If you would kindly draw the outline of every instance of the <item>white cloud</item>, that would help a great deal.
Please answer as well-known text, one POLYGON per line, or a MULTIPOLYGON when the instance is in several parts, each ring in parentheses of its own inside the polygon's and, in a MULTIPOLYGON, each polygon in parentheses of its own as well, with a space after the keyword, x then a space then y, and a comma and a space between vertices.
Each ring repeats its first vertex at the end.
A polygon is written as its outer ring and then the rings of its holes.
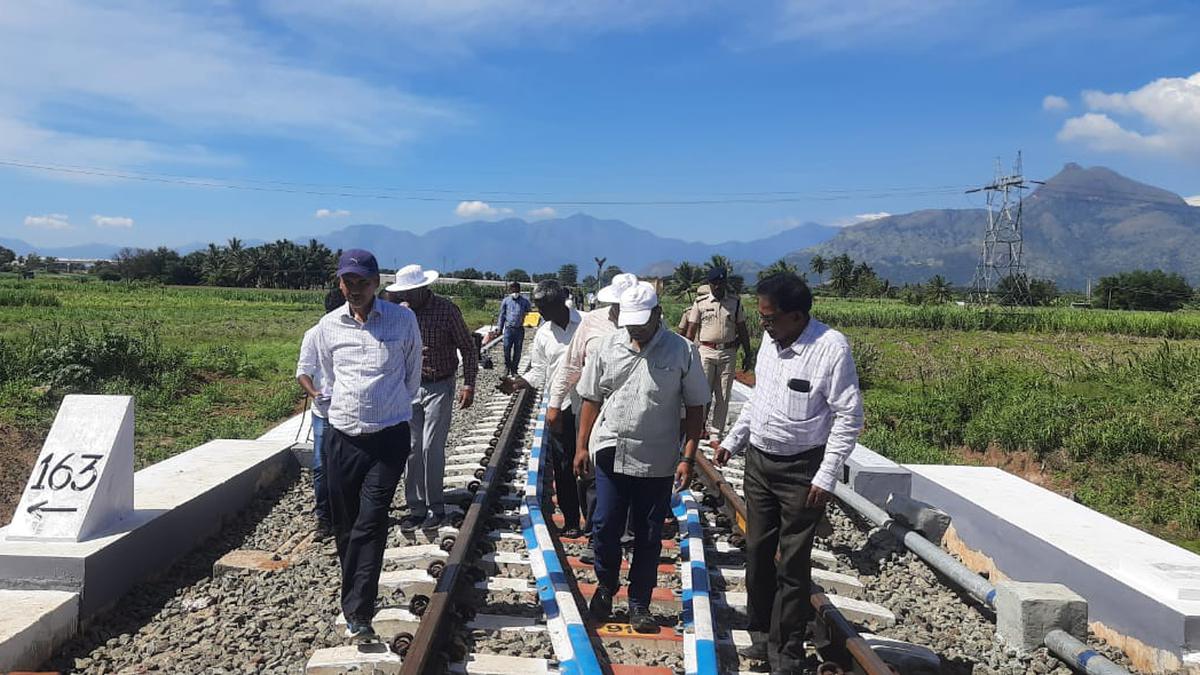
POLYGON ((1193 206, 1200 207, 1200 195, 1189 197, 1184 200, 1189 204, 1193 206))
POLYGON ((463 201, 458 204, 455 209, 455 214, 462 218, 485 218, 513 214, 512 210, 508 208, 496 208, 483 201, 474 200, 470 201, 463 201))
POLYGON ((69 216, 64 214, 47 214, 38 216, 29 215, 24 218, 24 225, 32 228, 56 230, 70 229, 69 216))
POLYGON ((385 150, 402 145, 431 125, 458 122, 454 107, 437 100, 417 96, 391 85, 378 85, 295 58, 283 49, 286 40, 271 40, 238 15, 235 4, 196 5, 166 2, 50 0, 39 5, 7 4, 0 16, 0 63, 21 64, 20 68, 0 68, 0 156, 88 166, 133 167, 154 163, 231 163, 237 159, 207 148, 214 138, 247 137, 281 139, 349 152, 366 149, 385 150))
POLYGON ((379 51, 393 57, 399 51, 427 55, 468 56, 486 47, 536 43, 541 46, 569 45, 574 36, 632 30, 688 16, 714 5, 707 0, 569 0, 461 0, 434 2, 427 0, 270 0, 262 6, 274 18, 317 39, 325 39, 334 47, 344 33, 356 36, 356 45, 370 49, 375 41, 387 46, 379 51))
POLYGON ((132 228, 134 224, 134 220, 130 217, 120 216, 113 216, 93 215, 92 220, 97 227, 106 228, 132 228))
POLYGON ((1043 98, 1042 107, 1044 111, 1059 111, 1069 109, 1069 102, 1063 97, 1055 95, 1048 95, 1043 98))
POLYGON ((891 216, 892 214, 888 212, 873 212, 869 213, 864 213, 836 219, 828 224, 835 227, 847 227, 864 222, 875 220, 891 216))
POLYGON ((315 211, 314 217, 319 219, 326 218, 334 218, 347 217, 351 215, 350 210, 320 208, 315 211))
POLYGON ((1096 91, 1084 91, 1082 100, 1090 112, 1068 119, 1057 135, 1062 142, 1078 142, 1094 150, 1105 152, 1135 152, 1195 158, 1200 154, 1200 72, 1186 78, 1179 77, 1161 78, 1129 93, 1107 93, 1096 91))
POLYGON ((527 212, 527 215, 532 218, 539 219, 548 219, 557 217, 558 213, 553 207, 542 207, 533 209, 527 212))

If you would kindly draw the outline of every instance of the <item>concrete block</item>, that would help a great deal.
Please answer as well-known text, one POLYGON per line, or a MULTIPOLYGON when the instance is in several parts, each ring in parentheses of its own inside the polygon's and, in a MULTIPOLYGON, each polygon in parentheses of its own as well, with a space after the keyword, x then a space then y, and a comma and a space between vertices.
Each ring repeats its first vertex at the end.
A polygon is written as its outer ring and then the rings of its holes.
POLYGON ((400 672, 402 664, 401 658, 389 650, 386 644, 377 643, 373 644, 343 646, 316 650, 307 662, 305 669, 306 675, 337 675, 370 673, 374 675, 395 675, 400 672))
POLYGON ((59 646, 72 637, 76 633, 79 604, 79 594, 59 591, 24 591, 0 590, 0 653, 0 672, 19 670, 33 670, 50 658, 59 646))
POLYGON ((906 497, 910 496, 912 477, 911 472, 900 465, 860 444, 856 444, 844 467, 845 481, 851 489, 878 506, 883 507, 890 495, 895 494, 906 497))
POLYGON ((1139 670, 1158 673, 1182 669, 1189 655, 1200 650, 1200 602, 1184 599, 1192 583, 1187 577, 1137 573, 1150 567, 1200 570, 1199 556, 1001 470, 988 467, 927 465, 906 465, 913 473, 913 497, 938 506, 952 517, 953 523, 943 546, 963 558, 972 569, 991 572, 993 579, 1006 578, 1064 584, 1087 600, 1091 631, 1114 645, 1120 645, 1139 670))
POLYGON ((907 496, 893 493, 888 498, 884 506, 885 511, 902 524, 921 533, 927 540, 940 545, 945 533, 951 524, 951 519, 948 514, 933 506, 907 496))
POLYGON ((450 673, 470 675, 546 675, 557 671, 550 669, 550 663, 547 659, 486 654, 473 654, 465 661, 450 664, 448 669, 450 673))
POLYGON ((1086 600, 1062 584, 1027 582, 1001 582, 996 585, 997 593, 996 598, 997 634, 1003 643, 1024 651, 1034 650, 1043 645, 1045 635, 1052 630, 1061 629, 1082 640, 1087 638, 1088 605, 1086 600))
POLYGON ((10 539, 77 542, 115 531, 133 510, 134 402, 131 396, 68 395, 62 402, 26 486, 6 535, 10 539))
POLYGON ((7 539, 7 528, 0 529, 0 588, 16 590, 60 590, 79 594, 80 619, 85 621, 113 603, 138 582, 160 572, 222 528, 222 522, 244 508, 262 488, 280 478, 293 464, 289 442, 215 440, 144 469, 135 474, 134 513, 122 523, 122 531, 81 542, 33 542, 7 539))
POLYGON ((895 669, 902 675, 938 675, 942 672, 940 659, 938 655, 926 647, 869 633, 859 633, 862 637, 881 660, 895 669))

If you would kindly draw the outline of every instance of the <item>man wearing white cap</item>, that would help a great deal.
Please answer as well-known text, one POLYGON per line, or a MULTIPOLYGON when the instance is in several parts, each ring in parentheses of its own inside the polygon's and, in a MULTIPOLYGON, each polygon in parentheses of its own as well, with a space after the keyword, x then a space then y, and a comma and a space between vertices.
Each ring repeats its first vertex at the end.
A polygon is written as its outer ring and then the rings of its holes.
MULTIPOLYGON (((634 274, 623 273, 614 276, 609 285, 599 291, 596 299, 607 306, 582 314, 580 322, 549 384, 547 423, 554 433, 562 433, 562 410, 576 394, 576 386, 581 376, 589 346, 601 338, 617 331, 620 295, 627 289, 637 284, 638 280, 634 274)), ((584 512, 584 533, 590 536, 595 503, 594 475, 589 474, 581 477, 578 483, 580 491, 585 495, 584 512)), ((572 419, 577 425, 579 408, 577 403, 572 419)), ((570 429, 571 434, 577 429, 570 429)))
POLYGON ((420 265, 412 264, 398 270, 395 282, 386 288, 415 313, 421 334, 423 361, 420 387, 414 400, 411 425, 412 449, 408 459, 405 490, 409 513, 401 522, 401 530, 428 529, 439 527, 444 519, 444 495, 445 446, 451 422, 455 390, 455 377, 459 363, 458 355, 462 353, 464 385, 458 396, 459 407, 466 408, 472 404, 478 368, 478 350, 459 309, 449 300, 432 292, 429 285, 440 276, 435 270, 424 271, 420 265))
POLYGON ((612 600, 619 587, 621 535, 629 520, 634 532, 633 558, 629 570, 629 620, 638 632, 655 632, 659 626, 649 611, 650 596, 656 583, 663 521, 669 511, 672 486, 678 489, 689 484, 710 391, 697 350, 684 338, 664 328, 655 287, 642 281, 621 294, 618 324, 621 329, 600 340, 590 352, 577 391, 583 399, 575 463, 577 473, 582 474, 595 464, 597 498, 594 528, 595 571, 599 585, 588 606, 594 620, 606 621, 612 610, 612 600), (686 409, 685 435, 681 456, 679 436, 679 410, 686 409))

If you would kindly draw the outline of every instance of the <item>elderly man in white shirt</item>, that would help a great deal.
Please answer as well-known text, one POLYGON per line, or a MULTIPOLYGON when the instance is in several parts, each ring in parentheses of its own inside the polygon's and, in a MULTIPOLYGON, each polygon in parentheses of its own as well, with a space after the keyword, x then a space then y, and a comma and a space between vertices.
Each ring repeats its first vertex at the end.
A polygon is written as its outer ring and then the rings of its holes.
POLYGON ((331 394, 324 450, 332 519, 341 569, 341 607, 347 622, 347 636, 361 641, 374 635, 372 625, 387 534, 388 512, 405 467, 411 444, 409 421, 412 416, 412 403, 421 384, 422 342, 416 317, 410 309, 375 298, 379 285, 379 266, 370 251, 350 248, 339 258, 338 279, 347 303, 324 316, 317 326, 318 369, 327 376, 331 394))
POLYGON ((663 522, 668 512, 673 484, 677 489, 688 484, 703 423, 703 407, 711 395, 698 352, 686 339, 664 328, 655 288, 643 281, 621 294, 619 321, 622 329, 599 340, 589 352, 578 390, 582 402, 575 465, 577 473, 582 474, 594 463, 597 495, 594 530, 595 573, 599 583, 588 607, 594 621, 607 621, 619 583, 621 535, 631 523, 634 537, 628 592, 630 625, 638 632, 653 632, 659 628, 648 607, 656 583, 663 522), (685 438, 680 448, 680 411, 686 409, 685 438))
MULTIPOLYGON (((331 390, 328 384, 328 377, 320 372, 317 346, 318 324, 307 330, 303 336, 296 371, 297 382, 312 400, 311 423, 314 451, 312 468, 315 503, 314 512, 317 522, 317 538, 324 540, 333 534, 323 454, 323 442, 327 425, 328 411, 331 399, 331 390)), ((326 314, 344 305, 344 299, 340 290, 327 294, 324 305, 326 314)))
POLYGON ((758 310, 766 332, 758 352, 753 393, 724 441, 714 445, 716 464, 723 466, 734 452, 741 452, 748 446, 743 485, 747 509, 747 576, 749 627, 755 642, 740 652, 750 659, 769 661, 773 673, 803 673, 805 629, 813 611, 810 603, 811 553, 816 526, 863 425, 862 399, 849 343, 843 334, 810 317, 812 295, 805 282, 793 273, 779 273, 757 284, 758 310))
MULTIPOLYGON (((537 285, 532 296, 534 305, 545 320, 534 335, 528 368, 520 377, 502 381, 501 390, 508 392, 527 387, 540 388, 553 381, 571 342, 581 323, 581 314, 565 304, 570 292, 555 280, 544 280, 537 285)), ((560 423, 550 429, 554 447, 551 457, 558 507, 565 518, 561 536, 573 538, 580 535, 582 495, 572 468, 575 451, 575 411, 579 409, 580 399, 573 391, 559 404, 560 423)))

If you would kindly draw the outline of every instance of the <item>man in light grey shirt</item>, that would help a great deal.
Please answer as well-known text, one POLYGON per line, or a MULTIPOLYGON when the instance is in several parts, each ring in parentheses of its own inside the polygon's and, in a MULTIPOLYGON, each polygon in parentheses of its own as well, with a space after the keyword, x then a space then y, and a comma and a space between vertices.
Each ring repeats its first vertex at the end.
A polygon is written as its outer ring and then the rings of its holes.
POLYGON ((593 542, 598 587, 588 607, 595 621, 606 621, 612 609, 612 599, 619 587, 622 535, 628 520, 634 531, 634 550, 629 572, 629 623, 639 632, 654 632, 658 627, 648 607, 656 580, 663 522, 668 512, 673 483, 676 488, 688 485, 710 392, 697 351, 686 339, 663 328, 656 290, 648 283, 640 282, 622 293, 618 323, 623 329, 598 340, 588 354, 577 392, 583 398, 575 462, 576 475, 585 475, 594 462, 597 496, 593 542), (685 438, 681 457, 679 434, 680 411, 686 409, 685 438))
POLYGON ((372 624, 387 535, 387 515, 410 450, 409 421, 412 415, 412 402, 421 382, 422 342, 416 318, 410 309, 374 298, 380 282, 376 258, 368 251, 350 248, 339 259, 338 278, 347 303, 324 316, 317 325, 318 370, 329 379, 330 401, 324 451, 332 520, 342 574, 340 603, 347 622, 347 637, 362 640, 374 635, 372 624))
POLYGON ((802 672, 805 630, 810 617, 811 553, 815 529, 847 457, 853 449, 863 426, 862 400, 849 343, 843 334, 810 317, 812 296, 806 284, 793 273, 780 273, 764 279, 757 285, 758 309, 766 332, 757 355, 754 391, 725 440, 714 448, 716 463, 723 466, 732 454, 748 447, 743 486, 747 509, 747 575, 749 627, 754 643, 740 652, 749 659, 769 661, 772 672, 802 672))

